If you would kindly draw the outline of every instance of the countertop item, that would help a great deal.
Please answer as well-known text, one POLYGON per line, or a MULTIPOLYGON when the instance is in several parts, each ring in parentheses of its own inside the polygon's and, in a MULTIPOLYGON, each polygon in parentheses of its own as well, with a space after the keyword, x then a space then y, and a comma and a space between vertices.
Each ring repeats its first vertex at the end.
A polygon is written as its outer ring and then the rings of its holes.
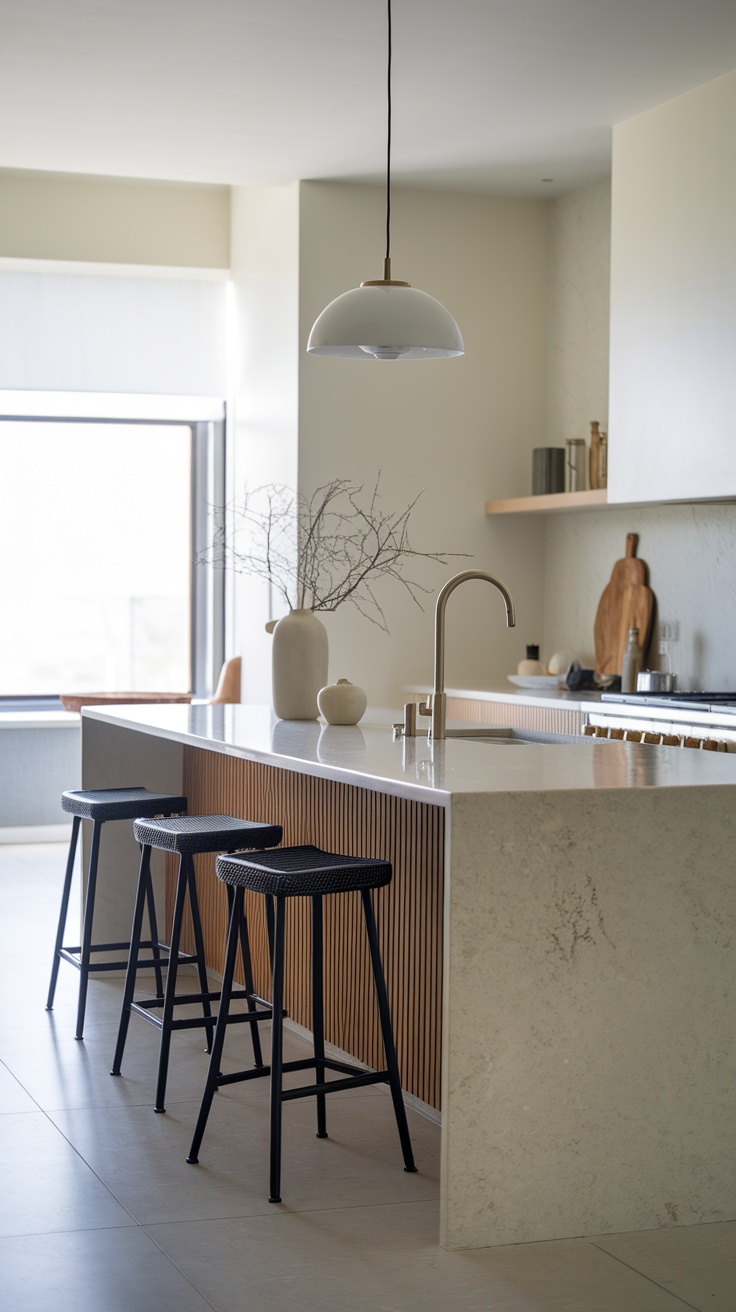
POLYGON ((654 597, 647 584, 647 568, 644 562, 636 558, 638 534, 628 533, 626 543, 626 555, 614 564, 610 580, 603 592, 597 610, 594 626, 595 652, 595 672, 597 676, 608 674, 621 674, 624 654, 630 629, 638 628, 642 657, 646 657, 651 631, 654 597))
POLYGON ((532 690, 551 689, 558 687, 561 681, 560 675, 536 674, 518 674, 516 675, 507 675, 509 682, 520 688, 524 688, 532 690))
POLYGON ((539 658, 539 648, 538 644, 527 644, 525 659, 521 660, 517 667, 517 675, 524 676, 534 675, 532 676, 544 675, 546 672, 545 668, 539 658))
POLYGON ((367 705, 367 696, 363 689, 346 679, 339 679, 336 684, 328 685, 319 690, 317 700, 320 713, 330 725, 356 725, 364 715, 367 705))
POLYGON ((676 687, 676 674, 665 671, 640 670, 637 676, 636 687, 636 692, 659 693, 672 693, 676 687))

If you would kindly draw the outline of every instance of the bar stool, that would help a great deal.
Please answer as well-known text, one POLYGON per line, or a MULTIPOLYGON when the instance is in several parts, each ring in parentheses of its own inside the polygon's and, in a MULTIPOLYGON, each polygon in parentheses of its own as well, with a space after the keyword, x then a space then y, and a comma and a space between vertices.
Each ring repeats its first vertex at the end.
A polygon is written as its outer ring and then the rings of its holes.
MULTIPOLYGON (((131 819, 140 816, 169 815, 186 812, 188 800, 184 796, 153 792, 143 787, 117 789, 64 791, 61 801, 62 809, 73 815, 72 830, 59 916, 50 983, 46 1006, 48 1011, 53 1008, 60 961, 64 959, 80 971, 80 984, 75 1038, 81 1040, 83 1035, 89 973, 124 969, 127 965, 128 941, 92 944, 92 933, 101 833, 105 821, 131 819), (91 819, 93 827, 83 921, 82 944, 74 946, 63 945, 76 850, 81 819, 91 819), (92 963, 91 953, 126 951, 126 960, 92 963)), ((156 969, 157 987, 161 987, 161 951, 166 946, 159 943, 152 893, 148 901, 150 938, 140 945, 153 951, 153 958, 148 963, 156 969)))
MULTIPOLYGON (((281 842, 282 826, 238 819, 227 815, 207 815, 154 820, 137 820, 134 825, 134 836, 142 846, 140 870, 131 935, 130 951, 118 1034, 111 1074, 120 1075, 131 1012, 141 1016, 161 1031, 155 1111, 163 1113, 172 1031, 181 1029, 206 1028, 208 1053, 215 1022, 210 1003, 220 1000, 220 991, 210 991, 206 970, 205 955, 193 860, 194 854, 232 852, 237 850, 267 848, 281 842), (179 854, 179 863, 165 989, 163 996, 159 986, 157 997, 134 1001, 137 971, 140 967, 139 954, 144 908, 151 898, 150 857, 152 848, 179 854), (200 991, 177 995, 176 988, 179 964, 196 964, 200 991), (188 899, 195 949, 194 954, 182 954, 179 950, 184 911, 188 899), (185 1004, 196 1004, 202 1007, 202 1016, 175 1018, 174 1008, 185 1004), (153 1014, 156 1008, 162 1008, 162 1015, 153 1014)), ((241 946, 246 986, 231 996, 247 999, 248 1010, 243 1016, 250 1021, 254 1060, 257 1066, 263 1066, 257 1022, 271 1017, 271 1004, 255 995, 246 918, 241 903, 236 924, 236 937, 241 946)), ((228 903, 233 903, 233 892, 228 888, 228 903)))
POLYGON ((403 1099, 370 891, 389 883, 393 875, 390 862, 328 853, 308 844, 249 856, 220 856, 216 863, 216 876, 235 891, 231 909, 222 992, 205 1089, 187 1163, 196 1164, 214 1093, 221 1086, 270 1074, 270 1202, 280 1202, 282 1104, 286 1101, 314 1095, 317 1105, 317 1138, 327 1138, 325 1094, 377 1083, 389 1083, 406 1172, 416 1171, 403 1099), (387 1069, 373 1073, 325 1056, 323 1004, 323 895, 342 894, 359 890, 361 896, 377 998, 387 1069), (275 931, 273 951, 272 1033, 271 1066, 223 1075, 219 1072, 227 1024, 241 1017, 228 1015, 238 941, 238 926, 246 889, 272 897, 275 902, 275 931), (286 912, 287 899, 300 896, 311 897, 313 1058, 283 1062, 283 996, 286 912), (316 1084, 283 1090, 283 1072, 308 1069, 316 1071, 316 1084), (345 1078, 326 1082, 325 1071, 340 1072, 345 1078))

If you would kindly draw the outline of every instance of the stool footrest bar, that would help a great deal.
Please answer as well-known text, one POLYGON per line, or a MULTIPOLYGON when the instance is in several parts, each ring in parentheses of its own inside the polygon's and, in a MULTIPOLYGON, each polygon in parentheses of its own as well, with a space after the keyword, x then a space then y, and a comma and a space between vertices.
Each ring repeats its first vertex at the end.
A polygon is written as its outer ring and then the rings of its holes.
POLYGON ((359 1073, 341 1080, 330 1081, 318 1085, 304 1086, 282 1091, 280 1099, 284 1102, 305 1097, 345 1091, 351 1088, 380 1083, 387 1083, 390 1077, 388 1071, 371 1073, 359 1073))
MULTIPOLYGON (((220 991, 204 993, 184 994, 178 994, 171 1000, 174 1005, 187 1004, 200 1004, 204 1001, 219 1001, 221 996, 220 991)), ((148 999, 137 999, 130 1006, 138 1010, 158 1007, 162 1008, 165 1004, 165 999, 163 997, 148 999)), ((231 992, 231 999, 252 999, 261 1003, 262 999, 256 999, 244 990, 231 992)), ((240 1018, 241 1012, 229 1017, 229 1021, 234 1021, 240 1018)), ((270 1019, 271 1011, 270 1004, 263 1002, 263 1006, 268 1008, 268 1016, 270 1019)), ((243 1018, 247 1018, 248 1013, 242 1013, 243 1018)))

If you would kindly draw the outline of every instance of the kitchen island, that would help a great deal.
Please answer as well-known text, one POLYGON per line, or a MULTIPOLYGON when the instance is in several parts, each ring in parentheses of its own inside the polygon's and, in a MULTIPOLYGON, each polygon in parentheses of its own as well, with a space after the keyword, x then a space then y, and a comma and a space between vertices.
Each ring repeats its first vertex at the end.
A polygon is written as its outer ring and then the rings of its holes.
MULTIPOLYGON (((345 728, 274 720, 267 709, 239 706, 92 708, 83 712, 83 787, 135 784, 186 791, 192 811, 225 810, 285 824, 285 842, 310 841, 338 850, 392 859, 396 875, 378 915, 405 1086, 425 1103, 442 1107, 441 1244, 464 1248, 736 1218, 736 1146, 733 943, 736 926, 736 760, 733 756, 619 742, 392 740, 389 723, 345 728)), ((368 1062, 375 1024, 350 917, 332 922, 328 970, 341 982, 340 1012, 351 1011, 350 1027, 331 1030, 330 1041, 368 1062)), ((303 959, 292 974, 288 1010, 299 1020, 308 977, 303 959)), ((133 891, 122 888, 102 913, 120 931, 133 891)), ((219 912, 213 907, 212 967, 220 969, 219 912)))

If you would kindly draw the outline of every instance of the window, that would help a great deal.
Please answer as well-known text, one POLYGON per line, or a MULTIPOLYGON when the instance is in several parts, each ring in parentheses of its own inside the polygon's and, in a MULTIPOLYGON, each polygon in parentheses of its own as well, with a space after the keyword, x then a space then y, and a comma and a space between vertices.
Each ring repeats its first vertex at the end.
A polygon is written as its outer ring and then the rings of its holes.
POLYGON ((223 424, 0 419, 0 695, 43 696, 82 691, 209 691, 222 655, 221 576, 192 563, 208 538, 208 503, 222 498, 217 483, 222 467, 223 424))

